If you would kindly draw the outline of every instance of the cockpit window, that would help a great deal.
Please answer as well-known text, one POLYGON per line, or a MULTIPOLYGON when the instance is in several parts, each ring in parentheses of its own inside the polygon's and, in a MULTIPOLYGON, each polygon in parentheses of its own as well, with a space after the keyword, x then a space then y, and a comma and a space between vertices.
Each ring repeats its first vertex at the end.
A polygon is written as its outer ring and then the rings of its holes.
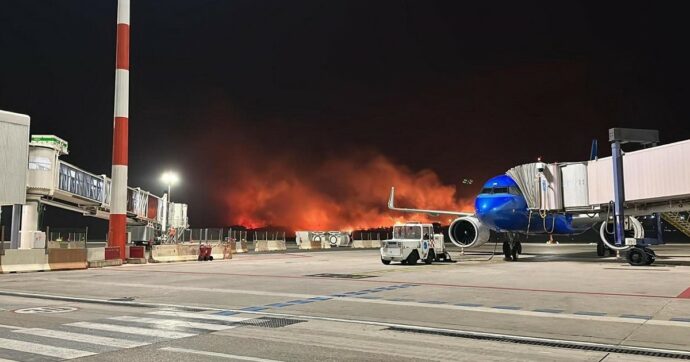
POLYGON ((483 188, 480 193, 483 194, 495 194, 508 193, 514 195, 522 195, 522 193, 519 188, 514 186, 509 186, 511 187, 501 187, 483 188))

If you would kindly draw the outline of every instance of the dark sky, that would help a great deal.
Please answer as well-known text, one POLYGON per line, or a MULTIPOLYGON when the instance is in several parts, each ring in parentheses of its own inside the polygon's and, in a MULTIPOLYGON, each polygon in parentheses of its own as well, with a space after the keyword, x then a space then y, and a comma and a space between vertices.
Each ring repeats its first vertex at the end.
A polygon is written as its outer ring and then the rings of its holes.
MULTIPOLYGON (((185 182, 174 191, 173 198, 190 202, 190 215, 198 224, 219 225, 226 222, 216 191, 219 177, 255 177, 240 170, 219 174, 224 155, 239 146, 261 149, 263 163, 272 153, 288 155, 306 165, 347 157, 352 150, 365 148, 415 172, 427 167, 437 173, 442 183, 452 185, 467 177, 482 180, 540 156, 550 161, 585 160, 592 138, 600 139, 602 154, 608 154, 607 129, 616 126, 660 129, 663 142, 690 138, 688 92, 687 11, 668 2, 535 2, 383 1, 288 1, 132 0, 130 135, 130 184, 160 193, 159 174, 168 167, 180 170, 185 182)), ((29 114, 32 118, 32 133, 56 134, 70 142, 69 161, 95 173, 110 173, 113 101, 116 0, 0 1, 0 109, 29 114)), ((477 190, 461 189, 458 196, 468 196, 477 190)))

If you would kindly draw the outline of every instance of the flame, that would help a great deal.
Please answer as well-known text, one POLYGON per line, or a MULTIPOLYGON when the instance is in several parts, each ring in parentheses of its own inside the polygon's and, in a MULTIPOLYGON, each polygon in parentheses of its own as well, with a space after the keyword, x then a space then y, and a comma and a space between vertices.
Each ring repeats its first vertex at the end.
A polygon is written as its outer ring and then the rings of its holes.
POLYGON ((406 215, 388 210, 386 206, 390 186, 396 186, 396 203, 405 206, 459 211, 472 209, 472 200, 455 200, 455 186, 442 184, 437 175, 429 170, 414 172, 406 167, 396 165, 383 155, 370 152, 360 152, 344 158, 330 158, 316 164, 308 165, 283 158, 265 159, 255 163, 245 163, 242 176, 236 175, 224 178, 219 190, 226 208, 226 220, 228 225, 238 224, 250 227, 273 225, 287 226, 295 230, 350 230, 386 226, 412 219, 427 222, 437 220, 423 215, 406 215))
POLYGON ((425 222, 447 220, 423 215, 404 214, 386 209, 391 186, 396 186, 396 206, 461 211, 473 211, 473 199, 457 198, 455 185, 444 184, 436 173, 430 170, 414 170, 393 161, 377 150, 361 145, 353 146, 309 134, 285 130, 285 120, 263 121, 254 126, 246 120, 239 122, 240 116, 225 110, 210 112, 209 119, 215 120, 213 126, 197 134, 189 150, 192 157, 190 166, 198 176, 197 185, 208 198, 206 208, 216 212, 203 214, 205 222, 221 223, 225 226, 242 225, 252 229, 271 225, 284 227, 290 230, 318 230, 329 231, 389 227, 396 223, 412 220, 425 222))

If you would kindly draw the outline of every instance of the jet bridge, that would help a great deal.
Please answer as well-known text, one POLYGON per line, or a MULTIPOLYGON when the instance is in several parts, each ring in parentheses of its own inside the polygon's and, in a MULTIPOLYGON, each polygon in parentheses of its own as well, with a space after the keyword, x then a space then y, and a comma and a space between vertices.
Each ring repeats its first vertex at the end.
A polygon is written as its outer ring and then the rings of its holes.
MULTIPOLYGON (((105 175, 96 175, 60 159, 60 156, 68 155, 68 143, 58 137, 51 135, 32 135, 29 150, 27 181, 27 203, 22 210, 22 247, 32 247, 33 240, 37 240, 38 220, 39 205, 44 204, 104 219, 108 219, 110 209, 111 179, 105 175)), ((160 197, 139 188, 128 187, 127 196, 127 214, 128 228, 137 239, 143 236, 149 241, 156 235, 161 235, 163 231, 170 231, 171 227, 179 231, 188 227, 185 204, 172 204, 167 202, 167 195, 160 197), (176 210, 174 221, 170 216, 169 208, 176 210)), ((179 233, 171 232, 172 236, 179 233)))
MULTIPOLYGON (((538 162, 516 166, 507 172, 518 184, 525 197, 529 208, 536 211, 553 212, 578 212, 589 213, 607 210, 615 198, 612 156, 583 162, 546 163, 538 162)), ((644 149, 623 154, 624 169, 624 190, 625 200, 624 207, 626 214, 637 216, 663 212, 678 212, 690 210, 690 139, 669 144, 644 149)))
MULTIPOLYGON (((544 217, 550 213, 561 213, 604 220, 600 228, 601 242, 609 248, 619 250, 631 250, 627 253, 630 264, 637 265, 652 264, 656 254, 646 246, 663 243, 660 230, 657 238, 645 238, 641 223, 634 217, 657 214, 657 223, 662 218, 690 237, 690 222, 678 213, 690 211, 690 139, 658 146, 658 131, 614 128, 610 130, 610 141, 612 145, 612 156, 583 162, 547 163, 539 162, 521 165, 512 168, 507 173, 519 186, 531 211, 537 212, 544 217), (627 142, 642 144, 649 147, 636 151, 623 153, 620 145, 627 142), (631 230, 627 236, 624 230, 631 230)), ((659 223, 657 229, 662 230, 659 223)))

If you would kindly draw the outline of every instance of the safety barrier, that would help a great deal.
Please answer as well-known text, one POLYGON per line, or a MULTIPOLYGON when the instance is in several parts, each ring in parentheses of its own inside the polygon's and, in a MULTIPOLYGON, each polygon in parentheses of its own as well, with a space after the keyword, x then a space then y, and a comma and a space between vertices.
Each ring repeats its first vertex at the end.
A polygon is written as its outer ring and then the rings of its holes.
POLYGON ((4 255, 0 255, 0 272, 5 273, 23 272, 42 271, 47 271, 51 270, 46 253, 44 249, 22 249, 18 250, 12 249, 4 250, 4 255))
POLYGON ((254 240, 255 252, 283 251, 287 250, 286 247, 286 242, 283 240, 254 240))
POLYGON ((105 247, 91 247, 87 249, 87 263, 89 268, 102 267, 105 265, 105 247))
POLYGON ((325 240, 319 241, 321 240, 303 240, 299 245, 299 249, 310 250, 326 249, 330 249, 331 247, 330 243, 325 240))
POLYGON ((381 241, 379 240, 353 240, 352 243, 352 248, 380 248, 381 246, 381 241))
POLYGON ((228 242, 230 246, 233 253, 244 253, 248 252, 247 240, 232 240, 228 242))
POLYGON ((61 270, 82 269, 86 269, 88 265, 87 258, 87 248, 50 248, 48 251, 48 262, 50 266, 50 270, 61 270))
POLYGON ((217 260, 230 259, 232 258, 232 254, 231 250, 227 247, 229 243, 214 243, 209 245, 212 249, 211 254, 210 254, 213 258, 213 260, 217 260))
POLYGON ((233 249, 233 245, 229 242, 222 244, 223 259, 232 259, 233 249))
POLYGON ((129 246, 128 248, 127 263, 132 264, 144 264, 147 262, 146 251, 144 246, 129 246))
POLYGON ((120 251, 119 247, 104 247, 104 253, 105 259, 103 263, 103 266, 117 266, 122 264, 122 259, 120 256, 120 251))
POLYGON ((199 254, 199 244, 167 244, 163 245, 153 245, 151 249, 150 262, 169 262, 190 261, 194 261, 198 260, 199 254))

